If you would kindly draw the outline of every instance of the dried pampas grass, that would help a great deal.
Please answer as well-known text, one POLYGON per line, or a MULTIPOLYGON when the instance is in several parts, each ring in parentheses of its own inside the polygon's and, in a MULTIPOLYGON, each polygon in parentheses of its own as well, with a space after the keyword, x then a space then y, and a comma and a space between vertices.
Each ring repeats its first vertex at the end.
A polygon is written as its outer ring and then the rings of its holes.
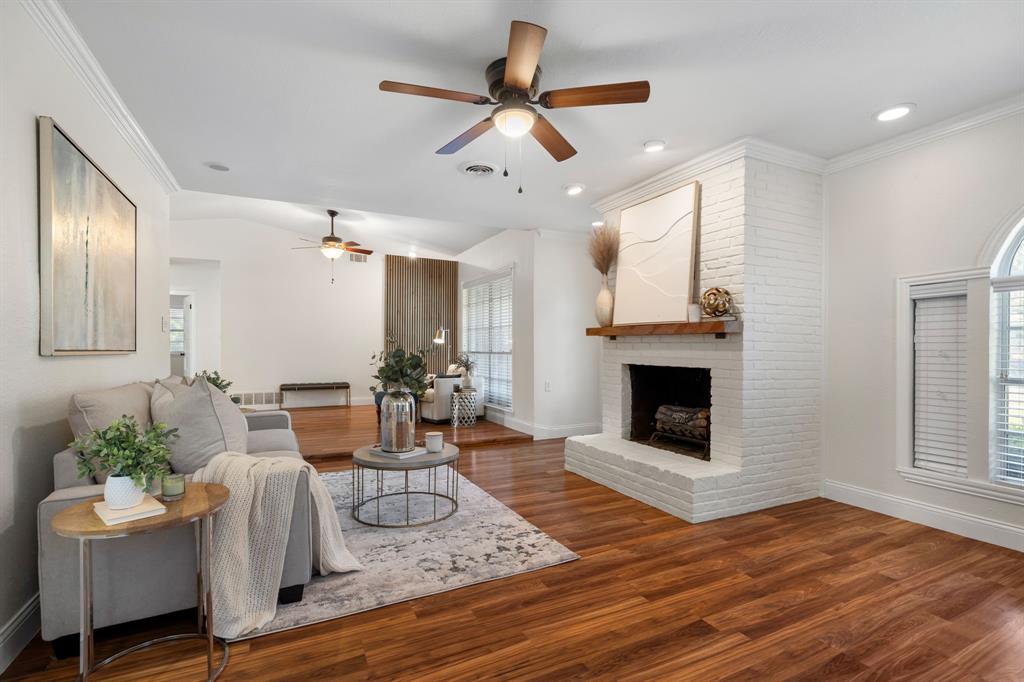
POLYGON ((593 230, 589 240, 588 249, 595 268, 603 275, 607 275, 610 270, 616 262, 619 248, 619 234, 618 229, 610 226, 602 226, 593 230))

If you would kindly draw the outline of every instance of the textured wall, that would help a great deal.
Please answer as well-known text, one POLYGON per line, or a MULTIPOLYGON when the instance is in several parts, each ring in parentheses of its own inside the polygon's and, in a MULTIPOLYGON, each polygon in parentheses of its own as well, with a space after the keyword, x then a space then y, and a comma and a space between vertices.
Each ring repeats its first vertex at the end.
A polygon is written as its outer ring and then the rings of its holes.
POLYGON ((428 348, 427 362, 428 372, 442 374, 459 350, 458 329, 459 282, 458 262, 429 258, 412 258, 388 255, 385 262, 384 312, 386 345, 390 349, 397 345, 409 350, 428 348), (448 329, 448 341, 444 346, 431 343, 438 327, 448 329))

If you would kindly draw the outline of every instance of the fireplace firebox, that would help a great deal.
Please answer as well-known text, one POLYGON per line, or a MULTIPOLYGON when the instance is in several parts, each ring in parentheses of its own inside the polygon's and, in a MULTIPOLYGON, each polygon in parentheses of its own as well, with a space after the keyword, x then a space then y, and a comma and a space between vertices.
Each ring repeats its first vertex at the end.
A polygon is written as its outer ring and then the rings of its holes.
POLYGON ((710 420, 711 396, 711 371, 706 368, 674 367, 634 364, 629 366, 631 397, 629 439, 666 450, 710 460, 711 425, 710 420))

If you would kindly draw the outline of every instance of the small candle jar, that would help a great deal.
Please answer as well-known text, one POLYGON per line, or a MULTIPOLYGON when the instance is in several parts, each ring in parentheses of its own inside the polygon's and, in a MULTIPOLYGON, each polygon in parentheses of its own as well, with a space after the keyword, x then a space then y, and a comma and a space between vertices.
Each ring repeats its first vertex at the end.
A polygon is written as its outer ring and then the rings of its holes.
POLYGON ((443 436, 442 432, 427 432, 425 435, 425 445, 428 452, 433 453, 441 452, 443 449, 443 436))
POLYGON ((161 478, 161 499, 164 501, 174 501, 182 499, 185 494, 186 481, 185 474, 175 473, 166 473, 161 478))

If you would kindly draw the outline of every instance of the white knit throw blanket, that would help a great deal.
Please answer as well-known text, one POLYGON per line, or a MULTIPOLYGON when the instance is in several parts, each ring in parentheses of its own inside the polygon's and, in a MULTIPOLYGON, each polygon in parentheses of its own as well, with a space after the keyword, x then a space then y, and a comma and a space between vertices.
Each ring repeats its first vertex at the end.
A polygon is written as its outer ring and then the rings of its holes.
POLYGON ((198 482, 219 483, 229 487, 230 496, 226 505, 214 516, 213 533, 212 575, 214 631, 217 636, 229 639, 236 638, 264 625, 274 618, 294 504, 295 486, 301 470, 308 472, 311 504, 313 567, 322 574, 358 570, 363 568, 345 546, 339 522, 329 493, 313 467, 304 461, 287 458, 259 458, 232 452, 225 452, 215 457, 203 468, 195 472, 193 479, 198 482))

